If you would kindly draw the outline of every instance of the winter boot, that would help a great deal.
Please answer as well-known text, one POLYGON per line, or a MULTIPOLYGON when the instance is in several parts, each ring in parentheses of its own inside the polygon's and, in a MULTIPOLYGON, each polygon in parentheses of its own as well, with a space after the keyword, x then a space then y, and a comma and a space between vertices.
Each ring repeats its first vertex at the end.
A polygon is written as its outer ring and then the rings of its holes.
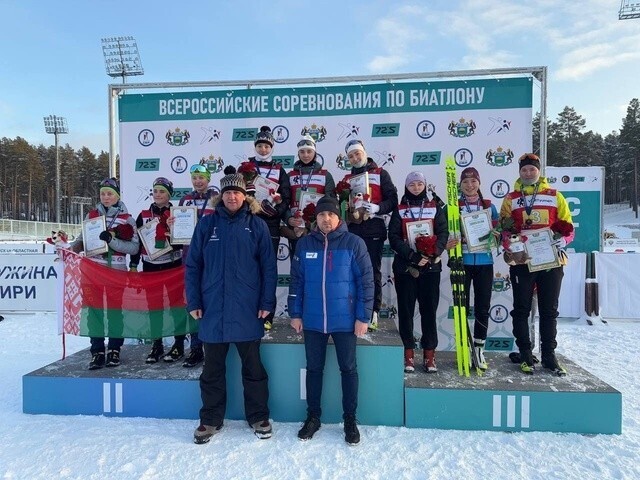
POLYGON ((223 425, 221 424, 217 426, 203 425, 201 424, 194 432, 194 443, 199 444, 203 444, 209 442, 212 437, 219 432, 223 425))
POLYGON ((272 425, 268 419, 262 421, 254 422, 251 426, 256 436, 261 439, 267 439, 271 438, 272 434, 272 425))
POLYGON ((485 341, 484 339, 475 339, 473 345, 476 354, 476 358, 478 362, 478 367, 482 370, 487 370, 488 366, 484 355, 485 341))
POLYGON ((103 368, 105 364, 105 353, 103 352, 95 352, 97 353, 93 353, 91 361, 90 361, 88 369, 91 370, 95 370, 103 368))
POLYGON ((204 361, 204 354, 202 345, 196 347, 192 347, 189 354, 183 363, 183 367, 190 368, 194 367, 200 363, 204 361))
POLYGON ((175 342, 172 346, 168 353, 163 357, 163 361, 170 363, 174 362, 184 357, 184 347, 183 342, 175 342))
POLYGON ((107 352, 106 363, 106 367, 115 367, 120 365, 120 350, 118 349, 112 349, 107 352))
POLYGON ((404 372, 407 373, 412 373, 415 371, 414 364, 414 350, 412 349, 405 349, 404 352, 404 372))
POLYGON ((535 371, 534 359, 531 350, 520 350, 520 368, 523 373, 532 375, 535 371))
POLYGON ((556 357, 554 353, 545 353, 542 355, 542 359, 541 363, 543 367, 550 370, 555 374, 559 376, 565 376, 567 373, 566 369, 559 364, 556 357))
POLYGON ((150 364, 157 363, 164 353, 164 349, 162 341, 155 340, 153 344, 151 351, 147 357, 145 363, 150 364))
POLYGON ((360 435, 359 431, 357 427, 357 421, 355 415, 345 415, 344 420, 344 424, 345 440, 348 445, 353 446, 360 444, 360 435))
POLYGON ((427 373, 433 373, 437 372, 437 367, 435 359, 435 350, 428 350, 426 349, 422 351, 424 356, 423 363, 424 368, 427 373))
POLYGON ((308 415, 308 416, 298 434, 298 439, 305 441, 311 439, 316 432, 320 429, 321 425, 320 419, 312 415, 308 415))
POLYGON ((373 311, 371 321, 368 328, 369 331, 377 331, 378 329, 378 313, 377 311, 373 311))

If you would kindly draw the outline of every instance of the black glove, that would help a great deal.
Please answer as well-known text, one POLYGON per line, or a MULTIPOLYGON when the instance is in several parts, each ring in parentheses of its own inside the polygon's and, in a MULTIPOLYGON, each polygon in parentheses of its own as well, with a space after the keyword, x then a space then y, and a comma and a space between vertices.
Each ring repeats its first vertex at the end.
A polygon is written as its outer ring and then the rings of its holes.
POLYGON ((108 244, 112 239, 112 237, 111 233, 107 230, 104 231, 99 234, 99 239, 100 239, 104 241, 108 244))
POLYGON ((423 258, 423 257, 420 253, 416 252, 412 252, 410 256, 410 262, 417 265, 423 258))

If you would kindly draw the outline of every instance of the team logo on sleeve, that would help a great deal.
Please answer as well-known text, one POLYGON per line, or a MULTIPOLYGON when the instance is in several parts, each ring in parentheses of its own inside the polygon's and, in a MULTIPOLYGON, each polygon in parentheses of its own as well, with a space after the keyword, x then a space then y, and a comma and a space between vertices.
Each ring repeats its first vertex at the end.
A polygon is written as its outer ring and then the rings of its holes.
POLYGON ((512 163, 514 155, 511 149, 507 148, 506 150, 499 146, 495 151, 491 149, 489 149, 485 156, 489 165, 500 167, 506 166, 512 163))
POLYGON ((476 129, 476 125, 474 121, 470 119, 471 120, 466 121, 463 117, 457 121, 451 121, 448 127, 449 133, 453 136, 459 138, 465 138, 470 136, 474 134, 476 129))
POLYGON ((166 133, 165 137, 167 141, 167 143, 173 146, 181 146, 186 145, 189 141, 190 135, 188 130, 182 130, 177 126, 176 129, 172 131, 170 130, 166 133))
POLYGON ((309 127, 305 126, 301 131, 302 136, 308 135, 312 137, 316 142, 320 142, 324 140, 327 134, 327 129, 323 126, 319 126, 314 123, 309 127))

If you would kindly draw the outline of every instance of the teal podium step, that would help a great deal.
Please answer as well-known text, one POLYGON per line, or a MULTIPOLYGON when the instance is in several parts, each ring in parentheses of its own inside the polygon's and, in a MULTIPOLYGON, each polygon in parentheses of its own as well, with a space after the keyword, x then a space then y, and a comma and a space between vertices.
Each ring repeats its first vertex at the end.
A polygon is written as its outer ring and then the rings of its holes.
MULTIPOLYGON (((571 432, 587 434, 620 434, 622 429, 622 394, 568 359, 559 355, 559 360, 569 372, 567 376, 559 377, 538 365, 534 375, 525 375, 519 369, 519 365, 511 363, 506 354, 486 353, 489 368, 483 376, 477 376, 474 371, 469 378, 458 374, 454 352, 437 352, 438 373, 428 374, 417 367, 415 373, 405 375, 405 419, 407 427, 446 429, 507 431, 538 431, 571 432)), ((422 359, 416 356, 416 365, 422 359)))
MULTIPOLYGON (((174 418, 197 419, 201 404, 199 382, 200 367, 189 369, 182 367, 182 361, 172 364, 161 362, 154 365, 145 365, 145 359, 150 349, 149 345, 125 345, 121 351, 121 366, 93 371, 86 370, 91 356, 87 350, 82 351, 23 376, 23 412, 33 414, 96 415, 131 417, 174 418)), ((359 376, 359 396, 358 419, 361 424, 399 426, 404 424, 403 348, 392 320, 381 320, 379 332, 370 333, 358 340, 357 357, 359 376)), ((276 421, 301 422, 306 418, 305 357, 303 338, 291 329, 286 319, 276 319, 273 329, 265 335, 261 348, 262 359, 269 376, 271 418, 276 421)), ((326 423, 342 422, 341 383, 334 347, 330 341, 327 353, 323 388, 322 421, 326 423)), ((233 345, 227 357, 227 402, 226 419, 244 419, 243 400, 239 358, 233 345)))

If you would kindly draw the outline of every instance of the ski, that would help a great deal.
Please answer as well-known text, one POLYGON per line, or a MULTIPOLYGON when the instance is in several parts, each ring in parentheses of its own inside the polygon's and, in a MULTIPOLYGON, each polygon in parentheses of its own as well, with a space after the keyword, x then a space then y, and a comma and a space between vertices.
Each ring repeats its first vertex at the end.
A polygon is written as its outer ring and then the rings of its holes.
MULTIPOLYGON (((457 365, 459 375, 470 376, 470 351, 474 350, 467 318, 464 285, 465 272, 463 263, 461 241, 456 246, 449 250, 449 263, 453 302, 453 311, 457 365)), ((461 240, 460 223, 459 197, 455 161, 453 157, 447 157, 446 162, 447 215, 448 222, 449 236, 461 240)), ((479 371, 476 363, 476 371, 479 371)))

